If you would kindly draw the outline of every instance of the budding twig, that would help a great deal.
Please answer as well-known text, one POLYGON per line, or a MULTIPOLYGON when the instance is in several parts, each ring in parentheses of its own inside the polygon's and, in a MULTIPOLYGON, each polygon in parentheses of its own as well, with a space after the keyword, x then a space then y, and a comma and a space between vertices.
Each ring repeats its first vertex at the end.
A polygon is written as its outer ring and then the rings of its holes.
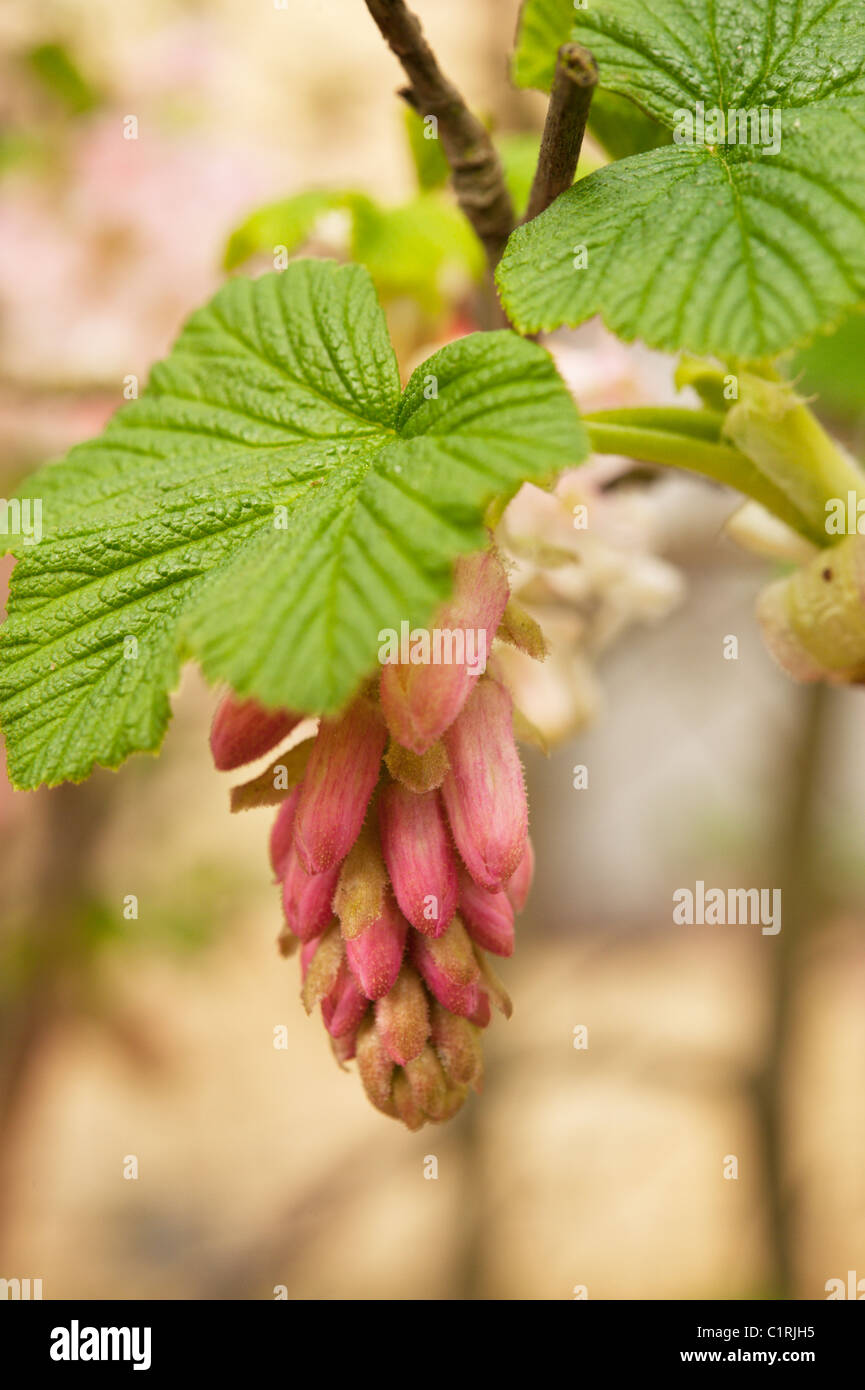
POLYGON ((524 221, 530 221, 546 209, 558 195, 571 186, 575 176, 593 94, 598 78, 597 66, 593 57, 586 49, 576 43, 567 43, 559 49, 555 75, 534 180, 524 221))
POLYGON ((411 86, 399 93, 421 116, 435 116, 444 152, 452 172, 453 187, 459 203, 482 243, 492 270, 498 264, 515 221, 514 211, 496 149, 485 127, 469 109, 460 93, 441 72, 436 58, 425 39, 419 21, 402 0, 366 0, 367 8, 389 46, 401 63, 411 86))

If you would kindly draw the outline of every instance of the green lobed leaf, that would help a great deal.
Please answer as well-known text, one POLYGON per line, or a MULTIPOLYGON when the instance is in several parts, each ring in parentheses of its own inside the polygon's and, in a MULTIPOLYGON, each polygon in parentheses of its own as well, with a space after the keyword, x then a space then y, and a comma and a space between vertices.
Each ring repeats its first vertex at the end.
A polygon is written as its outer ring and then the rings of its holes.
POLYGON ((502 298, 515 324, 526 333, 580 322, 598 312, 623 339, 641 338, 654 347, 756 359, 777 354, 837 320, 865 297, 865 191, 860 172, 865 160, 865 33, 859 0, 597 0, 578 15, 571 34, 595 53, 604 87, 631 97, 671 129, 700 100, 706 110, 766 110, 780 115, 781 146, 771 155, 757 144, 673 145, 638 155, 597 172, 561 196, 540 218, 514 233, 498 272, 502 298), (575 269, 576 246, 587 247, 588 266, 575 269))
POLYGON ((102 435, 32 477, 20 495, 42 502, 43 536, 37 545, 19 544, 6 624, 0 635, 0 714, 13 782, 21 788, 85 777, 96 763, 115 767, 131 752, 159 747, 183 656, 198 656, 208 675, 265 704, 326 712, 340 708, 375 664, 380 628, 425 621, 450 588, 452 559, 485 543, 484 514, 490 499, 512 493, 525 478, 540 481, 583 458, 588 445, 574 405, 545 350, 509 332, 471 335, 448 345, 420 367, 401 394, 397 364, 370 277, 361 267, 298 260, 281 273, 232 281, 188 321, 169 357, 154 368, 147 390, 113 417, 102 435))

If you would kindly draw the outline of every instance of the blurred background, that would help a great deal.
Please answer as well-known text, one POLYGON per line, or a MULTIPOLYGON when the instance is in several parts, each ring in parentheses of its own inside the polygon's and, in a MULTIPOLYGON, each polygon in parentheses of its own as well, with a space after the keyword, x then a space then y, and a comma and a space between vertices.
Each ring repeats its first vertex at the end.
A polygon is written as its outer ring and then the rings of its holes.
MULTIPOLYGON (((574 496, 595 498, 599 528, 558 546, 553 577, 525 567, 526 601, 540 593, 556 652, 542 678, 514 672, 529 715, 550 733, 551 754, 525 753, 539 870, 512 959, 500 968, 516 1007, 486 1032, 487 1085, 452 1124, 409 1134, 368 1106, 357 1078, 336 1068, 323 1027, 300 1007, 297 961, 278 957, 279 902, 266 865, 270 811, 228 815, 229 776, 213 772, 206 739, 217 695, 187 669, 162 754, 51 792, 0 794, 0 1277, 42 1278, 44 1298, 122 1298, 509 1299, 824 1298, 827 1279, 865 1276, 865 693, 796 688, 770 663, 755 626, 754 598, 778 568, 737 548, 722 532, 737 500, 706 483, 604 460, 559 491, 567 515, 574 496), (672 893, 701 879, 709 886, 782 888, 783 931, 673 924, 672 893)), ((231 273, 268 268, 275 246, 361 258, 375 274, 405 371, 434 345, 484 320, 479 258, 394 92, 402 78, 360 0, 153 0, 145 7, 108 0, 52 0, 0 10, 0 488, 6 497, 30 468, 96 432, 123 400, 124 383, 166 352, 184 318, 231 273)), ((525 193, 545 100, 510 88, 506 74, 519 0, 416 0, 444 67, 501 137, 515 198, 525 193)), ((673 398, 671 361, 617 344, 595 324, 550 344, 585 407, 673 398)), ((791 364, 824 419, 861 458, 865 437, 865 333, 854 319, 791 364)), ((505 520, 516 553, 556 519, 524 496, 505 520)))

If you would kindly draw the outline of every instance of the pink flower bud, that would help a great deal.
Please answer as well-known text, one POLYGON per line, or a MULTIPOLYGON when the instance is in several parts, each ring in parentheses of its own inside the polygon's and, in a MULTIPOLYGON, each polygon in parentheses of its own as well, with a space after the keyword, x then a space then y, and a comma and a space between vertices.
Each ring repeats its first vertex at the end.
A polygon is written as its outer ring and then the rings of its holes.
POLYGON ((401 1065, 419 1054, 426 1042, 429 1032, 429 1018, 427 998, 423 985, 415 970, 409 964, 404 964, 397 980, 390 992, 375 1003, 375 1016, 379 1035, 385 1048, 393 1061, 401 1065))
POLYGON ((339 718, 322 720, 308 764, 296 813, 294 837, 302 862, 309 873, 320 873, 345 859, 358 836, 376 783, 386 740, 386 729, 378 709, 362 696, 339 718))
POLYGON ((534 874, 535 858, 531 837, 527 837, 526 850, 517 868, 505 886, 505 891, 516 914, 522 913, 530 891, 534 874))
POLYGON ((506 573, 497 554, 491 550, 459 559, 455 565, 454 596, 437 613, 434 630, 441 634, 443 653, 467 655, 451 644, 453 634, 482 634, 483 650, 473 650, 471 666, 466 660, 384 665, 382 674, 381 693, 382 708, 390 730, 397 743, 421 756, 437 741, 457 716, 481 672, 507 603, 508 585, 506 573))
POLYGON ((492 892, 479 886, 464 870, 460 870, 459 880, 460 894, 459 903, 461 915, 472 938, 480 947, 501 956, 511 956, 514 949, 514 912, 506 893, 502 891, 492 892))
POLYGON ((458 720, 444 736, 451 767, 441 789, 456 845, 473 879, 488 890, 499 890, 515 872, 526 850, 528 815, 522 769, 513 736, 511 699, 507 691, 492 679, 485 679, 477 685, 458 720))
POLYGON ((392 664, 384 666, 381 679, 381 705, 391 733, 398 743, 417 755, 426 753, 458 715, 470 691, 469 674, 464 666, 421 664, 415 666, 392 664))
POLYGON ((280 806, 272 827, 269 845, 270 860, 275 876, 278 880, 282 878, 283 865, 292 847, 295 815, 301 789, 299 785, 292 788, 280 806))
POLYGON ((396 982, 401 966, 408 927, 392 897, 388 895, 382 915, 359 935, 346 940, 345 946, 348 963, 364 995, 371 1000, 379 999, 388 993, 396 982))
POLYGON ((218 770, 228 771, 253 761, 262 756, 286 737, 304 716, 287 710, 267 711, 253 699, 240 700, 230 693, 223 699, 214 716, 210 736, 210 744, 215 766, 218 770))
POLYGON ((321 1002, 322 1017, 326 1028, 332 1037, 340 1037, 357 1029, 368 1007, 368 1000, 359 987, 345 961, 341 968, 336 982, 330 992, 321 1002))
POLYGON ((413 961, 428 987, 438 1001, 452 1013, 469 1017, 478 1007, 478 984, 480 972, 470 939, 459 917, 455 915, 444 935, 438 938, 430 938, 415 934, 411 939, 410 952, 413 961))
POLYGON ((401 910, 413 927, 425 934, 439 937, 446 929, 456 908, 457 894, 456 864, 438 794, 435 790, 418 796, 399 783, 392 782, 382 790, 378 804, 382 849, 395 894, 401 910))
POLYGON ((316 876, 307 874, 300 860, 296 846, 292 846, 282 865, 283 881, 283 907, 286 923, 291 931, 304 942, 321 933, 333 917, 332 902, 339 873, 339 865, 316 876))

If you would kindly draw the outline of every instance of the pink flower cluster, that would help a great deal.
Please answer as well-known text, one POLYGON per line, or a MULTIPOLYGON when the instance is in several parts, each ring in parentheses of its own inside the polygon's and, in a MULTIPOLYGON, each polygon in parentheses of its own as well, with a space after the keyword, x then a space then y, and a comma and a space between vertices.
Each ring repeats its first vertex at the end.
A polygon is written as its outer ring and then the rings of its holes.
MULTIPOLYGON (((271 833, 270 858, 281 887, 285 926, 280 942, 287 955, 300 943, 303 1001, 309 1013, 317 1002, 340 1064, 354 1058, 372 1105, 413 1128, 450 1118, 482 1080, 481 1032, 491 1018, 491 1000, 508 1013, 510 1005, 484 953, 508 956, 514 949, 514 915, 525 905, 533 869, 523 774, 514 739, 511 696, 493 673, 455 664, 392 664, 338 717, 321 719, 301 780, 285 795, 271 833)), ((457 562, 454 595, 436 617, 442 629, 485 628, 488 650, 502 623, 509 597, 506 572, 493 550, 457 562)), ((262 755, 288 734, 301 717, 287 712, 267 713, 254 702, 228 697, 217 712, 210 740, 217 768, 232 768, 262 755)))

